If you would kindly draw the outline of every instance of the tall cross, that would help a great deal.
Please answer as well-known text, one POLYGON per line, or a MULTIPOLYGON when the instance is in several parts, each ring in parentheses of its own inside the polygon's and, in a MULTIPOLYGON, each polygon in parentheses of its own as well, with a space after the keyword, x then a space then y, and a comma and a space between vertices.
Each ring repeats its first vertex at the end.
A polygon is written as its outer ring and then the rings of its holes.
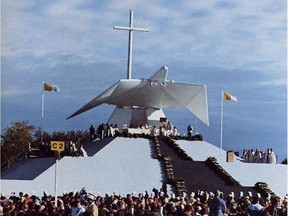
POLYGON ((124 30, 128 30, 129 32, 128 50, 128 55, 127 72, 127 79, 131 79, 132 63, 132 50, 133 44, 132 46, 133 38, 133 31, 149 32, 149 29, 138 28, 134 28, 133 25, 133 12, 134 11, 130 10, 130 23, 129 27, 113 26, 113 29, 124 30))

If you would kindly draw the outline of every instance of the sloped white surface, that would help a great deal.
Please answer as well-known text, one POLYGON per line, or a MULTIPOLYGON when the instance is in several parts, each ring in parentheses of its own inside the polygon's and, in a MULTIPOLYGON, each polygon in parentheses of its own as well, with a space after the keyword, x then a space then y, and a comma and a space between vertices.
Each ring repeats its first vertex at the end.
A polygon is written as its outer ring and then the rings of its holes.
MULTIPOLYGON (((92 157, 84 158, 75 158, 65 157, 59 161, 58 180, 58 194, 62 194, 65 191, 69 192, 74 190, 79 191, 83 187, 95 193, 111 193, 115 191, 119 193, 143 192, 146 190, 151 191, 153 187, 159 188, 162 186, 161 179, 161 169, 158 161, 151 158, 151 148, 148 140, 139 138, 135 139, 131 138, 117 138, 92 157)), ((241 162, 242 158, 236 157, 234 163, 226 163, 226 151, 219 148, 204 141, 189 141, 177 140, 176 143, 183 149, 196 161, 204 161, 210 156, 216 157, 219 164, 229 173, 244 186, 253 186, 257 182, 264 182, 268 184, 269 188, 279 196, 284 197, 287 192, 287 166, 279 164, 254 164, 241 162)), ((1 180, 1 192, 8 195, 13 191, 18 192, 22 191, 29 193, 35 192, 41 196, 46 189, 50 195, 54 193, 54 182, 55 167, 53 166, 32 181, 24 180, 1 180)))
MULTIPOLYGON (((79 191, 84 187, 88 190, 96 194, 100 193, 103 194, 107 192, 111 194, 112 192, 125 193, 150 191, 155 187, 160 189, 162 185, 161 169, 158 160, 151 158, 151 149, 148 139, 116 138, 104 148, 92 157, 81 157, 77 158, 67 157, 61 159, 58 164, 58 175, 57 194, 64 194, 62 192, 79 191)), ((32 181, 14 180, 1 180, 1 192, 8 195, 13 191, 17 192, 24 191, 28 193, 36 192, 37 195, 42 195, 44 190, 47 190, 49 194, 54 194, 55 170, 55 166, 52 166, 39 176, 32 181)))
POLYGON ((245 163, 241 157, 235 157, 233 163, 226 162, 226 151, 219 148, 204 141, 193 141, 177 140, 176 142, 182 149, 196 161, 204 161, 210 156, 215 157, 220 165, 235 179, 240 182, 241 186, 254 186, 258 182, 263 182, 267 183, 269 188, 275 193, 283 198, 288 192, 287 181, 287 165, 277 164, 273 164, 245 163))

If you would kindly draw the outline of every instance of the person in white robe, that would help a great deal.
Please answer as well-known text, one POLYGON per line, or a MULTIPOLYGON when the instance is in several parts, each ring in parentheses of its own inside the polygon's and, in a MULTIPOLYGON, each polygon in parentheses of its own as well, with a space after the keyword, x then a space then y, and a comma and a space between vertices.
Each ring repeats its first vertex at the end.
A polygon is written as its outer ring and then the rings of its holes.
POLYGON ((87 153, 84 148, 83 145, 81 145, 80 150, 80 154, 84 157, 88 157, 87 153))
POLYGON ((271 164, 276 164, 277 163, 275 154, 273 150, 271 149, 273 148, 270 148, 269 161, 271 164))

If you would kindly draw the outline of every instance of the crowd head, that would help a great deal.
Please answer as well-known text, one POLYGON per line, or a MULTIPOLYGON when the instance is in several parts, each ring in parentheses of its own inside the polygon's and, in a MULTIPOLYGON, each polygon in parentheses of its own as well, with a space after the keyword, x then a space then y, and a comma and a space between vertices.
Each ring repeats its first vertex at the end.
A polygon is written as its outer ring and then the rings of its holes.
POLYGON ((168 194, 161 189, 159 190, 153 189, 150 194, 146 191, 143 193, 118 194, 115 192, 111 195, 107 193, 104 195, 87 192, 85 188, 81 190, 63 194, 56 199, 45 191, 42 196, 30 195, 21 192, 18 194, 13 193, 9 196, 1 195, 1 204, 0 215, 14 216, 27 215, 56 215, 60 216, 89 215, 136 215, 134 216, 143 215, 166 215, 177 216, 183 215, 204 216, 214 214, 215 207, 220 199, 225 208, 217 209, 223 215, 241 215, 245 216, 259 214, 267 216, 272 215, 282 216, 287 215, 288 194, 282 199, 279 197, 270 195, 263 197, 259 194, 252 196, 252 193, 245 194, 241 191, 238 196, 232 192, 226 196, 218 189, 214 192, 202 191, 193 192, 189 195, 184 192, 182 196, 178 196, 172 193, 168 194))

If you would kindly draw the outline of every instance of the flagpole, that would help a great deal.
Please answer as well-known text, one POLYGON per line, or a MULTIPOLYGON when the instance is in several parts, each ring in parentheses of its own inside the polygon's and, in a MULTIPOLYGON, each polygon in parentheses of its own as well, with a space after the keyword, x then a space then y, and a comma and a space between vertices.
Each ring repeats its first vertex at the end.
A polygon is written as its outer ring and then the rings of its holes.
POLYGON ((223 104, 224 98, 223 97, 224 93, 222 90, 221 103, 221 116, 220 125, 221 123, 220 130, 220 147, 222 150, 222 143, 223 135, 222 137, 223 133, 223 106, 224 102, 223 104))
POLYGON ((57 179, 58 167, 58 163, 60 156, 60 152, 58 151, 57 150, 55 154, 56 154, 55 170, 55 175, 54 184, 55 182, 54 186, 55 200, 55 207, 57 207, 57 179))
POLYGON ((41 145, 43 142, 43 133, 44 119, 44 82, 43 80, 42 87, 42 94, 41 109, 41 145))

